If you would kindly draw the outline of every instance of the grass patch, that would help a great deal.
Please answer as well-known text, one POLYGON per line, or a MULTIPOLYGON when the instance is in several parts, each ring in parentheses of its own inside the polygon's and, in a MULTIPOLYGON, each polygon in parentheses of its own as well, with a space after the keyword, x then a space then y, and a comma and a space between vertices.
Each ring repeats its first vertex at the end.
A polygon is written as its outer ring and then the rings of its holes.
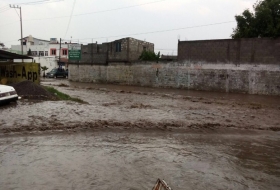
POLYGON ((86 104, 88 103, 78 98, 73 98, 70 96, 59 91, 52 87, 45 87, 47 91, 54 95, 55 96, 60 100, 70 101, 74 101, 80 103, 86 104))

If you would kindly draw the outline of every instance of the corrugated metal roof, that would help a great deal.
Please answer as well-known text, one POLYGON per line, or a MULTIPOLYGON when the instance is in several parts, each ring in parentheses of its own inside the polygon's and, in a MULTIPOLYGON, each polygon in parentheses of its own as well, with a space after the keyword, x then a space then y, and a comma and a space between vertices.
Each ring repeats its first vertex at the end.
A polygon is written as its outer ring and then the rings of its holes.
POLYGON ((0 50, 0 59, 10 59, 8 60, 17 59, 32 59, 34 58, 24 55, 17 54, 6 51, 0 50))

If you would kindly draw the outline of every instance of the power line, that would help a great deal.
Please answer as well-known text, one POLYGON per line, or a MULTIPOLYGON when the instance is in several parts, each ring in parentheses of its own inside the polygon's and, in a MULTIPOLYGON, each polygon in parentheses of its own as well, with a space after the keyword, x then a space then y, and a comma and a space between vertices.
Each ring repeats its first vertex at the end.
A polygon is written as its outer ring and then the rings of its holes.
POLYGON ((2 7, 1 6, 0 10, 8 8, 10 7, 7 5, 6 5, 2 7))
POLYGON ((64 38, 66 37, 68 31, 71 21, 74 9, 76 1, 77 0, 74 0, 74 1, 71 12, 69 21, 67 27, 66 32, 64 38))
MULTIPOLYGON (((188 29, 203 27, 218 25, 231 23, 236 21, 227 21, 225 22, 215 23, 203 25, 192 26, 188 27, 172 29, 163 30, 157 31, 147 32, 131 34, 127 34, 115 36, 99 37, 91 38, 75 39, 62 39, 62 41, 74 41, 87 40, 97 39, 108 38, 119 37, 126 36, 141 35, 146 34, 159 33, 172 31, 188 29)), ((86 43, 85 41, 83 42, 86 43)), ((6 43, 8 42, 3 42, 6 43)))
POLYGON ((18 23, 20 21, 16 21, 14 22, 13 22, 6 24, 0 26, 5 26, 15 24, 13 23, 18 23))
POLYGON ((20 17, 20 16, 17 11, 18 10, 14 9, 18 16, 20 17))
POLYGON ((156 31, 146 32, 140 33, 128 34, 113 36, 98 37, 92 38, 75 39, 72 40, 84 40, 93 39, 110 38, 126 36, 131 36, 147 34, 159 33, 166 32, 181 30, 195 28, 210 26, 217 25, 225 24, 234 22, 236 21, 227 21, 225 22, 215 23, 211 24, 201 25, 194 26, 181 28, 171 29, 156 31))
POLYGON ((4 12, 10 9, 11 8, 7 5, 0 8, 0 13, 4 12))
MULTIPOLYGON (((101 11, 90 12, 88 13, 84 13, 72 15, 74 17, 87 15, 91 14, 95 14, 107 12, 115 11, 119 10, 132 8, 146 5, 151 4, 157 3, 165 1, 168 1, 166 0, 161 0, 157 1, 146 3, 135 5, 123 7, 112 9, 105 10, 101 11)), ((50 17, 46 18, 34 19, 27 19, 24 21, 30 21, 41 20, 45 20, 57 18, 66 18, 71 16, 60 16, 58 17, 50 17)))
POLYGON ((1 9, 5 7, 8 7, 8 5, 6 5, 1 7, 0 8, 1 9))
MULTIPOLYGON (((95 14, 108 12, 115 11, 119 10, 132 8, 146 5, 151 4, 160 3, 158 2, 168 1, 166 0, 159 0, 161 1, 157 1, 146 3, 135 5, 124 7, 123 7, 112 9, 100 11, 91 12, 87 13, 83 13, 74 15, 71 15, 75 17, 77 16, 81 16, 91 14, 95 14)), ((64 18, 71 17, 69 16, 61 16, 57 17, 52 17, 36 19, 24 19, 24 21, 31 21, 44 20, 64 18)), ((65 1, 63 0, 58 0, 56 1, 55 2, 61 1, 65 1)), ((8 25, 11 23, 8 23, 4 25, 8 25)), ((4 26, 2 25, 0 25, 0 26, 4 26)))
POLYGON ((0 10, 0 13, 3 13, 11 9, 9 8, 8 8, 4 10, 0 10))
POLYGON ((63 1, 65 0, 39 0, 41 1, 36 1, 23 3, 17 4, 20 5, 33 5, 42 4, 51 3, 63 1))
POLYGON ((19 3, 18 5, 24 5, 33 4, 45 2, 50 0, 39 0, 41 1, 36 1, 23 3, 19 3))

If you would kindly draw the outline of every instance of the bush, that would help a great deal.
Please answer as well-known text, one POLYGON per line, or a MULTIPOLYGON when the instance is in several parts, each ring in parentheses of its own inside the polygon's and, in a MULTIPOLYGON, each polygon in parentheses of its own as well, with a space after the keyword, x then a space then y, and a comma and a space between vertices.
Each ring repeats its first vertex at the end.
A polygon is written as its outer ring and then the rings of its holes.
POLYGON ((143 51, 139 58, 140 60, 147 61, 158 61, 160 57, 160 52, 157 53, 159 54, 155 54, 155 52, 149 51, 143 51))

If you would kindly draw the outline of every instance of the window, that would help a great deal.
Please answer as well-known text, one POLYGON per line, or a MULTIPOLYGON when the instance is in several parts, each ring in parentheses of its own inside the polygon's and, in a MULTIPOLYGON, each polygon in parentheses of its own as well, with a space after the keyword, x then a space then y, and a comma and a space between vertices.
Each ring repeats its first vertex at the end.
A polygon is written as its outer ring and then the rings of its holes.
POLYGON ((39 51, 39 56, 44 56, 44 51, 39 51))
POLYGON ((37 51, 31 51, 31 55, 33 56, 37 56, 37 54, 38 56, 37 51))
POLYGON ((68 50, 66 49, 62 49, 62 55, 67 55, 68 54, 68 50))
POLYGON ((121 52, 121 42, 116 42, 116 52, 121 52))
POLYGON ((45 51, 45 56, 48 56, 48 51, 45 51))
POLYGON ((51 49, 50 53, 51 51, 51 55, 56 55, 56 49, 51 49))

